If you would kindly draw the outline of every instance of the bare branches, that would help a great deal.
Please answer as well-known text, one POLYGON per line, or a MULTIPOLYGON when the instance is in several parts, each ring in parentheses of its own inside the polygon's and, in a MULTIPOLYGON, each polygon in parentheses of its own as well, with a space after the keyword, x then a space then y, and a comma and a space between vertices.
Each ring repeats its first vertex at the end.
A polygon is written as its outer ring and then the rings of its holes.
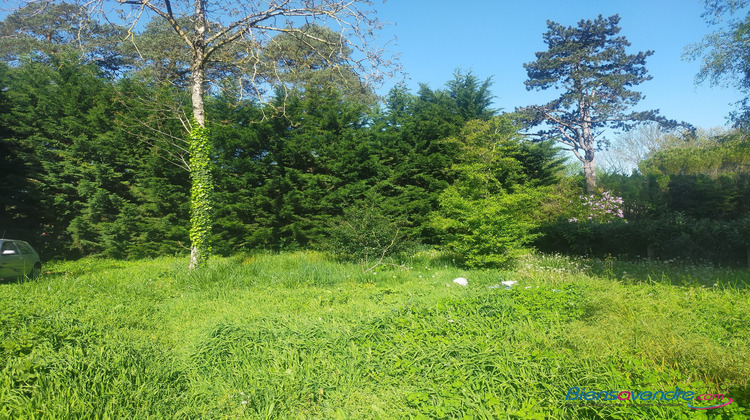
POLYGON ((155 153, 171 164, 189 172, 191 168, 188 162, 188 144, 180 132, 189 132, 191 128, 189 117, 185 111, 187 104, 185 99, 178 101, 169 101, 161 100, 157 91, 157 97, 150 97, 140 92, 130 91, 124 93, 130 95, 127 99, 118 101, 122 109, 117 120, 123 130, 146 145, 155 153))
MULTIPOLYGON (((147 8, 166 20, 180 37, 192 48, 194 47, 193 40, 189 37, 184 28, 180 26, 174 17, 172 10, 170 1, 166 0, 166 10, 163 10, 158 7, 150 0, 117 0, 118 3, 125 4, 134 5, 147 8)), ((132 23, 137 23, 137 20, 132 23)))
MULTIPOLYGON (((287 1, 279 5, 272 7, 261 13, 250 15, 228 26, 214 35, 207 39, 207 45, 212 45, 207 52, 207 56, 211 54, 216 50, 238 39, 246 33, 250 31, 264 21, 269 20, 277 16, 286 15, 291 17, 292 10, 285 12, 282 6, 288 3, 287 1)), ((279 30, 281 29, 272 27, 268 30, 279 30)))
MULTIPOLYGON (((391 58, 387 57, 384 48, 379 48, 375 40, 375 34, 382 26, 375 16, 369 0, 293 0, 222 3, 203 0, 196 2, 206 4, 205 19, 207 23, 205 39, 198 36, 196 27, 186 27, 180 18, 189 15, 194 26, 199 22, 194 10, 190 10, 187 0, 81 0, 107 17, 104 11, 114 3, 121 6, 133 6, 134 15, 127 15, 127 7, 121 10, 123 18, 129 22, 132 31, 136 28, 136 20, 141 18, 143 10, 147 10, 168 22, 186 45, 193 50, 201 49, 202 65, 206 65, 218 51, 236 43, 242 43, 245 36, 261 44, 271 39, 274 33, 284 33, 314 22, 337 28, 349 47, 357 51, 357 57, 351 59, 350 65, 356 69, 367 83, 378 83, 385 74, 391 74, 391 70, 397 70, 391 58), (237 20, 226 22, 231 16, 241 16, 237 20)), ((267 74, 266 80, 274 75, 267 74)), ((257 77, 248 79, 254 81, 257 77)))
POLYGON ((393 237, 388 244, 384 246, 378 242, 378 246, 380 249, 380 254, 375 264, 371 265, 370 266, 369 255, 367 255, 362 263, 363 272, 369 272, 373 270, 382 264, 385 258, 387 253, 396 245, 396 242, 401 238, 399 236, 400 228, 397 228, 395 233, 393 237))
MULTIPOLYGON (((144 47, 143 29, 153 27, 152 21, 143 24, 151 18, 163 21, 175 33, 175 39, 185 46, 185 61, 173 60, 179 49, 171 42, 162 50, 164 57, 189 71, 197 66, 205 68, 209 84, 216 80, 219 73, 213 70, 218 62, 223 70, 233 68, 232 78, 244 89, 243 93, 254 95, 256 100, 265 103, 269 102, 265 93, 272 92, 272 87, 285 85, 279 77, 284 72, 258 60, 264 59, 264 49, 268 47, 276 34, 293 32, 311 41, 308 46, 322 45, 325 40, 300 30, 307 25, 325 26, 340 34, 342 43, 339 47, 340 56, 345 56, 345 63, 328 60, 327 64, 345 84, 350 71, 356 72, 359 80, 351 85, 355 89, 378 85, 386 77, 390 77, 401 70, 395 62, 395 54, 386 50, 388 42, 377 40, 377 32, 383 26, 377 18, 370 0, 218 0, 72 0, 88 11, 91 16, 95 15, 113 25, 120 25, 124 30, 120 40, 128 43, 127 47, 132 54, 125 57, 133 67, 138 63, 167 62, 154 56, 158 49, 144 47), (186 62, 192 59, 188 50, 199 53, 200 62, 186 67, 186 62), (195 7, 198 3, 205 5, 204 17, 198 19, 195 7), (204 34, 199 35, 196 25, 202 21, 206 22, 204 34)), ((325 59, 330 49, 327 45, 319 58, 325 59)), ((51 5, 63 0, 49 0, 51 5)), ((170 66, 173 75, 175 65, 170 66)))

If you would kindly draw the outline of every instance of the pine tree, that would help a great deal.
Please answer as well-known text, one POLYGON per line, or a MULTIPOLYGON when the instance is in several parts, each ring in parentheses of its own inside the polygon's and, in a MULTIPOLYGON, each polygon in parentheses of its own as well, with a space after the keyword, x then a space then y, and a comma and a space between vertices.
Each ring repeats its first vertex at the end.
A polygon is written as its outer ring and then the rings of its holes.
POLYGON ((632 87, 651 79, 647 74, 645 61, 654 51, 647 51, 629 55, 625 50, 630 44, 625 37, 618 35, 621 29, 618 24, 621 18, 617 15, 605 18, 600 15, 596 20, 580 20, 576 27, 567 27, 551 21, 547 21, 548 31, 542 36, 549 49, 536 53, 537 60, 524 65, 529 78, 525 83, 527 90, 545 90, 551 88, 562 90, 562 94, 547 104, 522 108, 534 125, 545 125, 538 135, 543 138, 559 141, 581 161, 583 165, 587 193, 594 193, 596 189, 595 155, 605 129, 622 127, 631 122, 657 119, 656 112, 626 113, 627 109, 637 104, 642 98, 641 93, 631 90, 632 87))

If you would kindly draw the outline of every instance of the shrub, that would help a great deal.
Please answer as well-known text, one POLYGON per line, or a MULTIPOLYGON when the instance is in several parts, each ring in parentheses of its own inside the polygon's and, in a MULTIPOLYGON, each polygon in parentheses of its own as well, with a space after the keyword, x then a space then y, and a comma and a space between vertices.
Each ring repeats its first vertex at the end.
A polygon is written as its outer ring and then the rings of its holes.
POLYGON ((460 135, 445 141, 456 145, 459 152, 452 167, 454 182, 439 196, 439 210, 432 215, 431 226, 439 232, 441 243, 447 251, 455 254, 458 260, 471 267, 488 267, 509 265, 535 237, 534 231, 549 210, 544 205, 549 199, 551 190, 549 186, 559 165, 554 148, 542 147, 533 150, 517 136, 517 127, 507 115, 494 118, 488 121, 472 121, 467 123, 460 135))
POLYGON ((369 201, 360 201, 345 210, 343 216, 331 225, 327 247, 333 254, 343 258, 353 260, 360 264, 363 272, 371 271, 384 263, 387 259, 413 247, 413 242, 402 232, 406 222, 395 216, 389 215, 371 200, 369 201))
POLYGON ((644 257, 663 259, 678 259, 705 260, 718 263, 739 265, 746 262, 747 254, 747 219, 731 221, 722 221, 707 219, 694 219, 681 213, 676 213, 657 219, 638 220, 626 222, 599 223, 591 220, 572 222, 561 220, 540 229, 540 238, 534 243, 540 250, 548 252, 554 251, 573 254, 603 257, 609 255, 625 256, 633 258, 644 257))
POLYGON ((462 263, 470 267, 495 267, 508 265, 517 257, 524 252, 525 248, 537 235, 534 231, 538 226, 529 215, 534 213, 542 199, 540 191, 529 190, 517 193, 496 195, 480 199, 465 198, 455 187, 450 187, 440 197, 441 210, 432 218, 432 225, 442 234, 443 246, 449 252, 455 254, 462 263))

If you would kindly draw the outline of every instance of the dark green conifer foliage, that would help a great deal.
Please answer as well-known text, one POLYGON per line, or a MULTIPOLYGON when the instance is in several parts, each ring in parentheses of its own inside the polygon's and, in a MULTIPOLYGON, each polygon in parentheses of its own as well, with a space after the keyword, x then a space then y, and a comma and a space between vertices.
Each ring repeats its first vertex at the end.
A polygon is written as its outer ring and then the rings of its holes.
POLYGON ((374 119, 373 135, 377 137, 382 153, 382 161, 389 171, 389 177, 378 184, 377 190, 389 203, 388 207, 399 211, 407 221, 406 230, 410 236, 429 242, 435 242, 434 232, 426 224, 429 214, 437 208, 439 195, 452 181, 449 169, 453 164, 457 151, 455 145, 442 141, 458 133, 466 122, 475 119, 487 119, 495 113, 489 107, 493 99, 488 89, 492 82, 488 79, 481 83, 472 73, 456 72, 444 90, 433 90, 422 84, 417 94, 412 94, 402 87, 395 88, 388 94, 386 111, 374 119))
MULTIPOLYGON (((114 83, 103 75, 97 66, 80 63, 77 57, 62 55, 29 60, 14 68, 6 69, 5 107, 1 118, 5 132, 2 145, 8 152, 2 154, 9 166, 3 165, 3 193, 0 197, 0 207, 4 215, 0 229, 14 236, 28 239, 46 256, 72 257, 91 254, 122 258, 174 253, 180 249, 178 242, 187 243, 185 199, 184 171, 158 157, 159 151, 140 141, 124 121, 133 115, 122 113, 123 98, 131 98, 127 93, 134 85, 125 80, 114 83)), ((132 110, 140 106, 135 100, 124 107, 132 110)))
POLYGON ((524 83, 529 90, 561 89, 560 96, 546 104, 523 108, 534 125, 547 124, 538 134, 542 139, 553 139, 559 142, 582 162, 586 184, 587 194, 593 194, 596 190, 596 175, 595 156, 604 129, 624 127, 629 122, 657 118, 655 111, 637 113, 626 112, 628 108, 637 104, 643 96, 632 87, 651 79, 645 67, 645 59, 654 53, 650 51, 627 54, 625 50, 630 44, 625 37, 619 35, 620 16, 616 15, 606 18, 601 15, 593 20, 582 20, 574 27, 567 27, 552 21, 547 22, 548 31, 542 34, 548 49, 536 53, 536 61, 524 64, 529 79, 524 83))
MULTIPOLYGON (((261 122, 261 110, 254 107, 235 108, 227 98, 218 98, 211 107, 218 119, 234 119, 238 123, 217 127, 214 137, 218 154, 217 175, 219 208, 216 225, 217 235, 242 247, 284 249, 321 244, 330 218, 341 213, 345 206, 362 195, 379 175, 381 168, 367 133, 365 106, 346 99, 336 88, 311 86, 303 91, 296 91, 286 99, 285 108, 270 106, 265 112, 272 117, 261 122), (245 232, 242 238, 227 238, 227 232, 245 232)), ((282 101, 287 93, 279 90, 278 101, 282 101)))
MULTIPOLYGON (((7 93, 12 105, 5 117, 5 124, 11 131, 9 142, 26 166, 25 176, 30 179, 29 188, 15 187, 18 194, 25 195, 28 206, 23 211, 34 210, 36 220, 33 224, 38 235, 45 234, 45 245, 40 248, 57 248, 57 243, 70 234, 77 252, 88 253, 102 250, 94 236, 92 224, 111 221, 104 213, 116 206, 124 189, 115 168, 118 154, 112 147, 111 88, 100 78, 98 68, 91 65, 81 65, 69 56, 51 56, 48 63, 38 60, 28 61, 12 71, 11 80, 7 93)), ((30 217, 19 212, 16 217, 30 217)))

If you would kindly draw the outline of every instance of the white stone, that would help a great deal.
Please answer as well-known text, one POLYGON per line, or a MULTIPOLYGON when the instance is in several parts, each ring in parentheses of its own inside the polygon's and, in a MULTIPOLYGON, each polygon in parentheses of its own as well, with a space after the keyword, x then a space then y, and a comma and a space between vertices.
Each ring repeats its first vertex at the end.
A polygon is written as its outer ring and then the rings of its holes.
POLYGON ((454 278, 453 282, 459 285, 463 286, 467 286, 468 284, 468 282, 466 278, 460 277, 455 279, 454 278))

